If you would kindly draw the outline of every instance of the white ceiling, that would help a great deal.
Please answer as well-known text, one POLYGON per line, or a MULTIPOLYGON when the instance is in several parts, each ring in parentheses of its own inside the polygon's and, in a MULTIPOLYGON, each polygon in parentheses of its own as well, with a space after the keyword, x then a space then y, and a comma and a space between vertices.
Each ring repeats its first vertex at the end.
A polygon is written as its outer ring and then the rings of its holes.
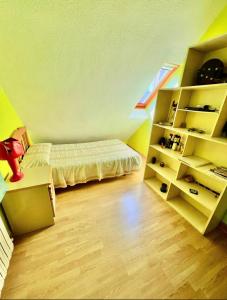
POLYGON ((0 2, 0 84, 5 90, 23 121, 31 131, 34 140, 61 142, 93 140, 105 138, 119 138, 126 140, 139 125, 138 120, 131 120, 129 117, 137 100, 142 96, 153 76, 164 62, 175 63, 182 63, 188 46, 197 42, 207 28, 227 2, 227 0, 67 0, 40 1, 36 0, 9 0, 0 2))

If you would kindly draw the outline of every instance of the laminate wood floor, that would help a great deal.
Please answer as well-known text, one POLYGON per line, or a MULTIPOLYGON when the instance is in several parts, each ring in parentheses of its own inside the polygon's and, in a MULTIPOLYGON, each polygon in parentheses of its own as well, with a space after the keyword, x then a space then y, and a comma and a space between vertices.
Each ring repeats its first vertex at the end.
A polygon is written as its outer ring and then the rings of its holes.
POLYGON ((1 298, 49 298, 91 298, 141 298, 145 299, 160 298, 227 298, 227 236, 217 229, 206 237, 201 235, 164 202, 142 182, 142 171, 116 179, 103 181, 99 183, 91 183, 60 191, 57 196, 57 209, 56 224, 49 228, 16 240, 14 252, 1 298))

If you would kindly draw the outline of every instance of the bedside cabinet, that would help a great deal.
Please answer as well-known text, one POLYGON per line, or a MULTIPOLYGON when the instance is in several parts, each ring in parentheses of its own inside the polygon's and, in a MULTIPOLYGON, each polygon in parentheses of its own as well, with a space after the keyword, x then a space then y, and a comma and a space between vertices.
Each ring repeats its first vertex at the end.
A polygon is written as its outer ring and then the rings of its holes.
POLYGON ((46 166, 42 167, 23 169, 24 178, 17 182, 13 182, 7 181, 8 190, 2 202, 3 207, 13 235, 18 235, 34 231, 54 224, 55 208, 55 192, 52 180, 52 171, 50 166, 46 166))

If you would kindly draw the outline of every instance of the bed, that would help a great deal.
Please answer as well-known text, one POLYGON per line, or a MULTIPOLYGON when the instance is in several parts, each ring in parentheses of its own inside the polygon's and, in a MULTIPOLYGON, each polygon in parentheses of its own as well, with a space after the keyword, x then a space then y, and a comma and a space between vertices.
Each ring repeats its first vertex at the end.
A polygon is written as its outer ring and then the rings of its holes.
POLYGON ((17 129, 11 136, 20 141, 23 146, 25 153, 23 157, 20 158, 21 169, 49 165, 52 167, 52 174, 55 188, 72 186, 94 180, 101 180, 105 178, 109 178, 121 176, 132 172, 139 169, 141 165, 141 158, 139 154, 118 139, 106 140, 93 142, 70 144, 63 144, 55 145, 51 143, 30 144, 26 129, 27 128, 23 127, 17 129))

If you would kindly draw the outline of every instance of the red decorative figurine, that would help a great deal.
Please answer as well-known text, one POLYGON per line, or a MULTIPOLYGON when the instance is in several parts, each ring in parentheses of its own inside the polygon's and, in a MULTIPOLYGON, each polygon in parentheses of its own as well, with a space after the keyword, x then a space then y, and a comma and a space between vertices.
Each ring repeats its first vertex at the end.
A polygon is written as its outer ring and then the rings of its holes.
POLYGON ((5 140, 0 142, 0 160, 7 160, 11 169, 13 173, 12 177, 10 179, 11 183, 12 182, 18 181, 23 178, 24 174, 20 171, 20 167, 18 161, 18 157, 22 156, 24 153, 23 147, 19 141, 13 138, 9 138, 5 140))

